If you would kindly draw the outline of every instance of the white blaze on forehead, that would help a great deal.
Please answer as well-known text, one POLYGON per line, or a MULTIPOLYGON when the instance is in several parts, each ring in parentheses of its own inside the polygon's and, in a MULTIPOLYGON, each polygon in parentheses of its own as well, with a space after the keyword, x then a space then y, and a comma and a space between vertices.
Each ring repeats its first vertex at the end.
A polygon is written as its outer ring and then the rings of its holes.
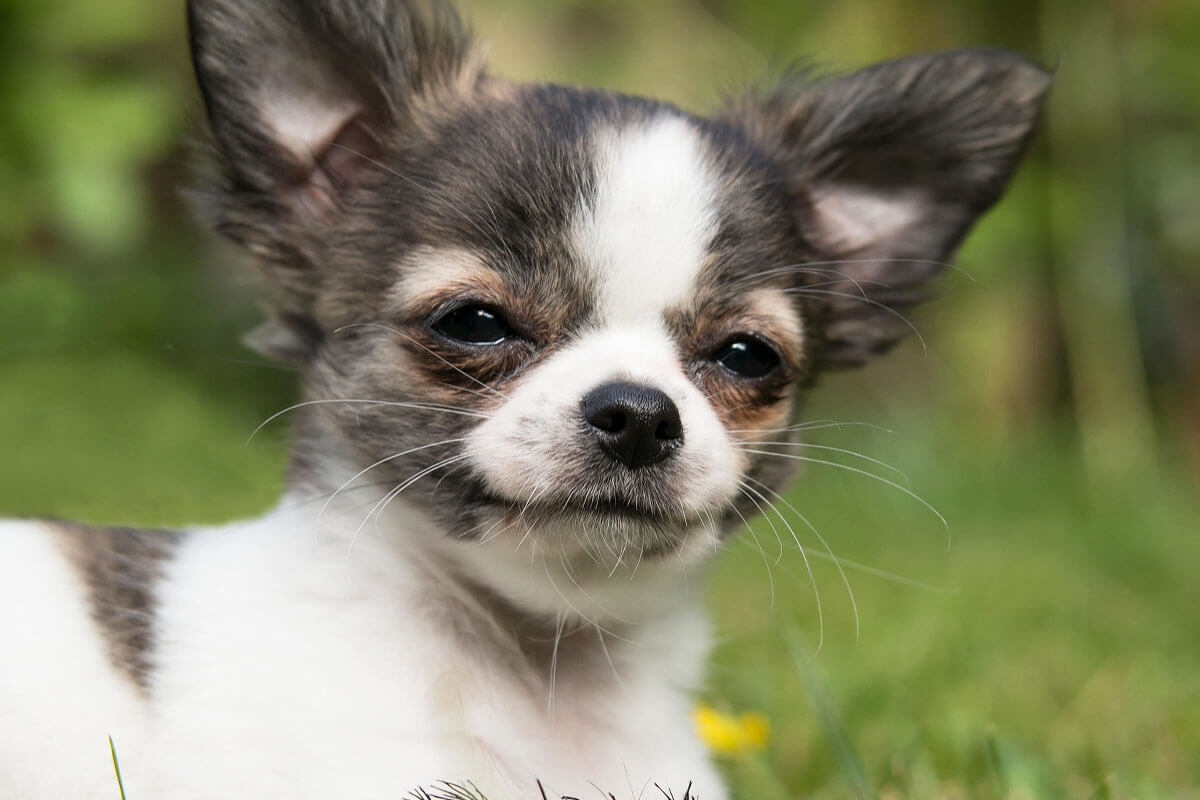
POLYGON ((597 181, 595 197, 579 209, 572 234, 578 257, 593 270, 599 289, 600 316, 609 323, 658 321, 665 309, 683 302, 693 295, 695 280, 716 229, 715 183, 696 130, 683 118, 665 117, 646 124, 599 134, 595 147, 597 181))

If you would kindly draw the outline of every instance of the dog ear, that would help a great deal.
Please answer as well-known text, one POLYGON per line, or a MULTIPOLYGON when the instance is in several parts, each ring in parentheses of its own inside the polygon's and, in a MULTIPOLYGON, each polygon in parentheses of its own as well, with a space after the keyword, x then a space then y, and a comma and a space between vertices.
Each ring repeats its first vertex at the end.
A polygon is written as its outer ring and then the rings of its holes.
POLYGON ((813 280, 822 285, 811 292, 825 309, 826 366, 854 366, 893 345, 907 329, 901 311, 926 297, 929 279, 938 273, 976 219, 999 199, 1029 140, 1050 82, 1050 74, 1020 56, 1002 51, 968 50, 904 58, 831 79, 789 78, 771 92, 734 103, 722 118, 742 125, 779 161, 794 208, 798 229, 815 254, 813 280))
MULTIPOLYGON (((220 233, 249 248, 281 296, 280 319, 295 320, 307 313, 322 278, 311 252, 325 225, 337 219, 347 192, 374 170, 385 169, 379 162, 432 114, 482 80, 483 70, 464 25, 449 7, 439 1, 401 0, 188 0, 188 18, 193 62, 209 123, 210 170, 198 192, 201 212, 220 233)), ((259 338, 290 361, 307 341, 283 342, 279 336, 259 338)), ((277 326, 276 334, 296 326, 277 326)))

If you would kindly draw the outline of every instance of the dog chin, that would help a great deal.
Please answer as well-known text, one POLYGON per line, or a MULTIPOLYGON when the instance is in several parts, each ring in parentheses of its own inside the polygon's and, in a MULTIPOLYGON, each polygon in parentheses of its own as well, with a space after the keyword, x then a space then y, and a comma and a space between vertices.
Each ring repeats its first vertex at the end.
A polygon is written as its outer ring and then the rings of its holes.
POLYGON ((488 498, 494 521, 493 534, 506 538, 531 539, 556 551, 566 553, 574 551, 590 555, 598 561, 632 562, 668 556, 687 549, 694 538, 720 539, 715 529, 721 514, 702 511, 695 512, 617 497, 581 500, 514 501, 492 496, 488 498))

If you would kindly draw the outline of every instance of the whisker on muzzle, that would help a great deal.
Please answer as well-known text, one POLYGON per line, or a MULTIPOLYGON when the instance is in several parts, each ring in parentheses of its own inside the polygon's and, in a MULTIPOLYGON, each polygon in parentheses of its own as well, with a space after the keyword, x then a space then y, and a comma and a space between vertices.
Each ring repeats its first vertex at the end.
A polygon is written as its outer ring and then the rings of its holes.
POLYGON ((824 633, 823 607, 819 587, 805 548, 789 522, 773 503, 763 495, 743 481, 739 481, 739 490, 751 500, 774 530, 774 525, 771 521, 770 516, 763 508, 759 501, 766 504, 780 520, 788 530, 800 553, 806 568, 812 588, 818 616, 818 624, 819 634, 817 652, 823 647, 824 633))
POLYGON ((739 441, 739 446, 765 446, 798 447, 839 453, 861 459, 894 472, 903 479, 906 483, 910 483, 908 476, 904 471, 895 466, 857 451, 845 448, 806 442, 798 442, 764 440, 760 441, 739 441))
POLYGON ((846 427, 860 427, 875 430, 889 434, 894 434, 893 430, 873 423, 854 421, 817 420, 784 427, 774 428, 759 428, 731 429, 727 432, 732 434, 755 433, 759 434, 772 433, 784 433, 828 429, 840 429, 846 427))
POLYGON ((271 415, 256 427, 247 439, 248 444, 261 430, 275 420, 293 411, 307 407, 331 404, 364 405, 392 407, 408 409, 438 411, 485 420, 491 419, 491 415, 479 411, 441 404, 410 401, 398 401, 374 399, 343 398, 309 400, 293 404, 271 415))
POLYGON ((912 490, 891 480, 867 470, 838 462, 814 458, 788 453, 779 453, 771 451, 751 448, 738 448, 742 452, 838 468, 873 479, 890 487, 910 497, 935 515, 946 529, 947 533, 947 547, 950 547, 950 525, 943 515, 930 503, 912 490))
MULTIPOLYGON (((815 536, 837 568, 848 594, 855 620, 855 638, 858 639, 861 633, 861 627, 860 616, 855 595, 847 575, 841 565, 840 560, 833 552, 828 542, 807 517, 777 491, 763 483, 747 475, 747 480, 751 482, 768 492, 795 514, 815 536)), ((801 545, 793 528, 789 525, 789 529, 795 537, 809 575, 815 586, 815 579, 809 559, 809 555, 801 545)), ((780 513, 777 506, 773 505, 776 513, 780 513)))

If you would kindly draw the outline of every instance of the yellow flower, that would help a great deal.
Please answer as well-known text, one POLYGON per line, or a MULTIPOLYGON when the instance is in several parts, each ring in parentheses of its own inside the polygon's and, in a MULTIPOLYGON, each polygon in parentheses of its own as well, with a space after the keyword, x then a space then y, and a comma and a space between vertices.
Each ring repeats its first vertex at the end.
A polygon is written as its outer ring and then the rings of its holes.
POLYGON ((756 712, 747 712, 736 716, 718 711, 704 704, 698 704, 693 711, 693 718, 698 735, 714 753, 731 754, 747 751, 763 749, 769 738, 770 728, 768 720, 763 714, 756 712))

